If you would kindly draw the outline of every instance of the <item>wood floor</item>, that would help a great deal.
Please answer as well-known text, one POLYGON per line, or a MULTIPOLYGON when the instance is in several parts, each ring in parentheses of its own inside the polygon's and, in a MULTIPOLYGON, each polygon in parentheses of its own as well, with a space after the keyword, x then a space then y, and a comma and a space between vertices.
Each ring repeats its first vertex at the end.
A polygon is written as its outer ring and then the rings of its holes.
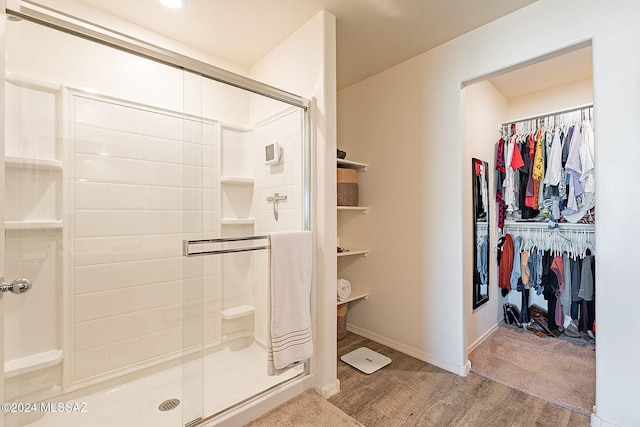
POLYGON ((471 373, 466 377, 461 377, 362 337, 349 332, 345 339, 338 341, 338 375, 341 391, 329 399, 331 403, 368 427, 383 426, 418 426, 422 427, 437 426, 459 426, 488 427, 513 426, 547 426, 552 427, 575 426, 590 426, 589 418, 471 373), (341 356, 360 347, 367 347, 392 359, 392 363, 369 376, 339 360, 341 356))

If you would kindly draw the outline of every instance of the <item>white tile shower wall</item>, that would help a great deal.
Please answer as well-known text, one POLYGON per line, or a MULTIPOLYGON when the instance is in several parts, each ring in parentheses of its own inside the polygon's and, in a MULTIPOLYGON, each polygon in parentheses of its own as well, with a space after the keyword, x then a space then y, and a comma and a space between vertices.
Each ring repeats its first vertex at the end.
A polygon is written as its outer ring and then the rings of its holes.
MULTIPOLYGON (((72 243, 73 313, 73 367, 72 382, 76 383, 94 377, 104 377, 181 350, 183 346, 196 345, 202 338, 202 318, 214 318, 219 300, 210 265, 204 260, 183 261, 182 239, 214 230, 215 220, 213 186, 213 148, 217 125, 196 123, 169 115, 76 95, 73 99, 72 243), (202 290, 200 275, 203 271, 206 287, 202 290), (203 314, 203 299, 210 308, 203 314)), ((221 339, 213 328, 208 335, 210 340, 221 339)))
POLYGON ((57 104, 56 91, 43 88, 31 88, 9 82, 5 86, 7 102, 5 115, 7 124, 6 133, 5 152, 7 156, 15 156, 42 159, 59 159, 56 142, 57 128, 57 119, 55 115, 57 104))
MULTIPOLYGON (((303 165, 302 161, 303 147, 302 122, 303 118, 300 110, 296 109, 269 120, 257 126, 256 151, 255 208, 255 228, 257 234, 280 231, 303 230, 303 206, 302 181, 303 165), (276 140, 281 147, 281 161, 276 165, 265 165, 264 159, 265 145, 276 140), (278 221, 274 216, 273 205, 265 199, 275 193, 287 196, 287 200, 278 203, 278 221)), ((268 293, 268 257, 256 259, 256 278, 253 292, 256 300, 256 327, 255 334, 257 339, 266 341, 266 334, 268 323, 268 293)))

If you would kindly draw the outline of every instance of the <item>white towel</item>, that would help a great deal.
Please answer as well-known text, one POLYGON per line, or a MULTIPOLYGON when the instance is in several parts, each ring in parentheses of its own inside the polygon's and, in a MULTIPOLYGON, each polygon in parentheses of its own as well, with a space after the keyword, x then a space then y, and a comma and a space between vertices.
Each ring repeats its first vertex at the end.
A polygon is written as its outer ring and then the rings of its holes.
POLYGON ((351 294, 351 285, 349 281, 345 279, 338 279, 337 284, 337 297, 338 301, 343 301, 347 299, 348 299, 351 294))
POLYGON ((311 329, 310 299, 312 275, 312 234, 308 231, 297 231, 295 232, 280 232, 271 234, 270 268, 271 272, 271 290, 270 294, 271 318, 270 336, 268 338, 268 375, 278 375, 287 369, 310 358, 313 354, 313 347, 311 329))

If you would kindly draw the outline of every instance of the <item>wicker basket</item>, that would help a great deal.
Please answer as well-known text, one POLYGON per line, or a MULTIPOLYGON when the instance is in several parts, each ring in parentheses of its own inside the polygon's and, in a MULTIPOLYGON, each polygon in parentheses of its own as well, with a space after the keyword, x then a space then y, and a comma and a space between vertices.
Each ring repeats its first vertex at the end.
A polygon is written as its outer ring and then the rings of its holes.
POLYGON ((358 206, 359 200, 357 176, 357 171, 353 169, 341 168, 337 168, 337 206, 358 206))
POLYGON ((348 303, 344 303, 337 306, 337 340, 340 340, 346 337, 347 333, 347 319, 348 303))

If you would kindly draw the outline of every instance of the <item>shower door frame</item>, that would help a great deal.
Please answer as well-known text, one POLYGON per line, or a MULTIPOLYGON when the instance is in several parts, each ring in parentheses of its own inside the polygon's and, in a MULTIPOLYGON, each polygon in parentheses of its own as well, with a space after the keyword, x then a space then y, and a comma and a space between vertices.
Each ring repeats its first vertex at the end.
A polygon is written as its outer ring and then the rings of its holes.
MULTIPOLYGON (((303 192, 302 197, 303 227, 306 231, 311 229, 311 133, 310 100, 291 93, 234 73, 139 40, 133 39, 126 36, 59 13, 53 10, 32 4, 27 1, 1 0, 3 7, 3 21, 0 30, 0 52, 5 53, 5 25, 7 14, 67 33, 185 71, 194 73, 203 77, 286 103, 303 110, 302 148, 303 170, 302 178, 303 192)), ((3 211, 0 231, 4 232, 4 136, 0 157, 1 165, 0 199, 3 211)), ((2 257, 0 264, 0 270, 4 270, 4 261, 5 249, 3 240, 0 244, 0 253, 2 257)), ((0 92, 0 99, 5 105, 4 87, 0 92)), ((2 71, 5 78, 5 60, 2 54, 2 71)), ((4 132, 4 116, 0 122, 0 131, 4 132)), ((0 302, 0 315, 4 320, 4 310, 0 302)), ((3 331, 0 327, 0 342, 4 343, 3 331)), ((4 397, 4 378, 0 390, 0 394, 4 397)), ((0 416, 0 427, 4 426, 4 419, 0 416)), ((305 371, 309 372, 308 362, 305 371)), ((1 362, 4 355, 0 355, 1 362)))

